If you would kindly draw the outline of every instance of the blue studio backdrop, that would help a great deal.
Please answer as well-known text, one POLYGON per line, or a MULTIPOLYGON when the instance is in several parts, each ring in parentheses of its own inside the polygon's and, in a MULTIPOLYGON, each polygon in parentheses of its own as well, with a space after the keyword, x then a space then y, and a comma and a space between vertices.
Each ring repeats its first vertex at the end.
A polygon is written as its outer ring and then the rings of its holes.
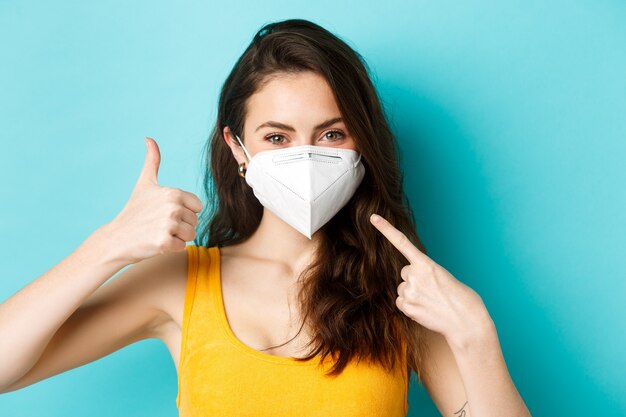
MULTIPOLYGON (((161 149, 160 183, 201 194, 201 151, 215 119, 218 93, 224 79, 259 27, 266 22, 298 17, 313 20, 341 37, 365 57, 399 142, 407 192, 415 213, 418 231, 432 258, 481 295, 496 325, 509 372, 534 416, 621 416, 626 414, 625 342, 626 214, 626 3, 619 1, 344 1, 203 2, 107 1, 102 2, 2 0, 0 4, 0 235, 0 300, 5 300, 71 253, 89 234, 116 215, 129 197, 145 158, 144 136, 154 137, 161 149)), ((108 356, 14 392, 0 395, 0 416, 176 416, 176 372, 166 346, 152 338, 130 345, 108 356)), ((438 416, 437 411, 423 387, 410 385, 409 416, 438 416)), ((17 335, 1 334, 0 341, 17 335)))

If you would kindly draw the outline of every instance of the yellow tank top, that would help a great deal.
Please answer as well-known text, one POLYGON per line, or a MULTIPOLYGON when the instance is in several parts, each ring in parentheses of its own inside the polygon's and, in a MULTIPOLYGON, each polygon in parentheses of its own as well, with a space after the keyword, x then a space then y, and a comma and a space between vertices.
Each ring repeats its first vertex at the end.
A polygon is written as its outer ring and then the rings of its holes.
POLYGON ((188 270, 182 329, 182 334, 176 402, 180 417, 245 416, 267 417, 296 416, 302 417, 317 416, 351 416, 386 417, 406 416, 408 409, 407 394, 408 386, 406 362, 406 344, 403 343, 403 356, 399 366, 391 374, 378 364, 372 365, 370 361, 350 362, 338 377, 325 376, 324 371, 330 369, 330 357, 322 365, 318 356, 306 362, 261 352, 245 344, 237 338, 230 327, 223 307, 220 274, 220 252, 218 246, 210 247, 188 245, 186 249, 188 258, 188 270))

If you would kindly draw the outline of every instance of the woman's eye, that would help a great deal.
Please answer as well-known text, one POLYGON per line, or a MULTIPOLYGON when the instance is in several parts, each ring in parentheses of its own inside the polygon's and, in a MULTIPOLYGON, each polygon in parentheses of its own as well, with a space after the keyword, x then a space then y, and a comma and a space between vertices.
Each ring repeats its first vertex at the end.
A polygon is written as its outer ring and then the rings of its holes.
POLYGON ((279 134, 272 134, 267 136, 266 136, 265 140, 266 140, 273 144, 281 144, 282 142, 282 140, 276 141, 272 139, 276 138, 280 138, 284 139, 284 136, 279 134))
POLYGON ((331 136, 330 140, 337 140, 343 137, 344 136, 343 132, 337 130, 333 130, 325 133, 325 137, 328 138, 328 136, 326 135, 332 134, 336 135, 335 136, 333 139, 331 136), (341 136, 339 137, 336 136, 337 134, 341 136))
MULTIPOLYGON (((345 136, 344 133, 338 130, 332 130, 324 133, 324 138, 330 141, 335 141, 341 139, 345 136)), ((271 143, 276 145, 283 144, 285 140, 284 136, 280 134, 271 134, 267 136, 266 135, 265 140, 271 143)))

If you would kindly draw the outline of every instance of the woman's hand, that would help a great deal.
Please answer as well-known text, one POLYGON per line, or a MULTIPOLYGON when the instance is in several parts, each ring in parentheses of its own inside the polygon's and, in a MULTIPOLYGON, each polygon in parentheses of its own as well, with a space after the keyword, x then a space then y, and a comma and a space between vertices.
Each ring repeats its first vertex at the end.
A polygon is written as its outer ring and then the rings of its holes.
POLYGON ((481 297, 472 289, 462 283, 411 243, 404 233, 395 228, 385 219, 380 216, 372 215, 370 221, 405 257, 410 263, 401 269, 402 282, 397 289, 399 295, 396 301, 397 307, 407 316, 431 330, 441 333, 450 343, 459 346, 464 346, 476 337, 481 337, 484 331, 493 324, 481 297))
POLYGON ((179 252, 185 250, 186 242, 193 240, 196 236, 195 227, 198 223, 197 213, 202 210, 202 201, 195 195, 177 188, 165 187, 158 184, 157 176, 160 163, 160 152, 157 144, 152 138, 146 138, 147 152, 143 168, 133 190, 130 198, 120 213, 106 227, 110 234, 109 238, 111 243, 112 250, 116 251, 117 256, 129 263, 135 263, 154 256, 168 252, 179 252))

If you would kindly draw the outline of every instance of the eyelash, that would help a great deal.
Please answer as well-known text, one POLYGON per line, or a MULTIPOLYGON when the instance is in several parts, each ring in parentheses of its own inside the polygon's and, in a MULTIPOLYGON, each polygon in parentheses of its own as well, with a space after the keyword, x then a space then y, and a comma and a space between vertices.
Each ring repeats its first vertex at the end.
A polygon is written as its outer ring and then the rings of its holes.
MULTIPOLYGON (((278 143, 271 141, 273 140, 269 139, 277 136, 284 137, 283 135, 277 133, 273 133, 268 135, 263 139, 273 144, 278 145, 282 143, 278 143)), ((338 130, 330 130, 326 132, 325 132, 324 136, 325 136, 330 133, 338 133, 343 136, 337 139, 333 139, 330 141, 335 141, 339 140, 343 137, 345 137, 345 135, 342 131, 338 130)))

